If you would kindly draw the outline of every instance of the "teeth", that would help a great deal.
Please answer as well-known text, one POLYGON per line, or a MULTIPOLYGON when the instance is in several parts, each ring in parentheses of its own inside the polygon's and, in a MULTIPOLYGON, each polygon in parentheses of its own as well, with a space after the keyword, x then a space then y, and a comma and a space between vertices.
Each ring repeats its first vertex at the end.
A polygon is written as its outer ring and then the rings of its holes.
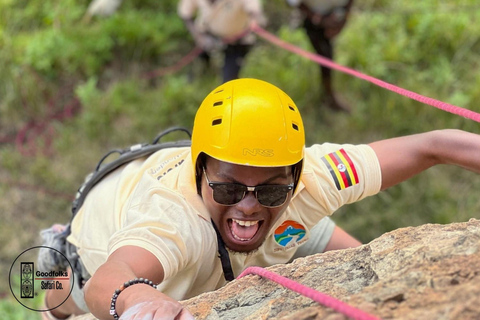
POLYGON ((241 226, 248 227, 256 224, 260 221, 256 220, 258 221, 246 221, 242 220, 232 219, 233 221, 234 222, 240 225, 241 226))

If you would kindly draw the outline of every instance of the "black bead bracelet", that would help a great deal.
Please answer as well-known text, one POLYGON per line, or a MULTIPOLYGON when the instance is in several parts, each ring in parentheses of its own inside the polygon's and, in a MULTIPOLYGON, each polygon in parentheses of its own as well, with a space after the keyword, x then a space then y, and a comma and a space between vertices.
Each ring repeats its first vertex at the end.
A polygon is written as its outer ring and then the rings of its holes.
POLYGON ((120 289, 116 289, 111 299, 110 313, 113 317, 115 320, 119 320, 119 316, 116 311, 116 301, 121 292, 127 288, 128 287, 135 284, 147 284, 155 289, 158 287, 153 282, 147 279, 141 278, 135 278, 135 279, 128 281, 121 285, 120 289))

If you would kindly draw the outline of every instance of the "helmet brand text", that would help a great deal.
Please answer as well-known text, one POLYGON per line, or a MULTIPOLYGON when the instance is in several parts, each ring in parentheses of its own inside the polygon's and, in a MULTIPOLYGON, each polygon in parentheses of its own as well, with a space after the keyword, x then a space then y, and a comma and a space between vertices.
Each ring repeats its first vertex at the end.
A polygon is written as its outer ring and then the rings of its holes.
POLYGON ((266 149, 254 148, 255 149, 244 148, 243 151, 243 155, 257 156, 270 157, 274 156, 274 150, 270 149, 266 149))

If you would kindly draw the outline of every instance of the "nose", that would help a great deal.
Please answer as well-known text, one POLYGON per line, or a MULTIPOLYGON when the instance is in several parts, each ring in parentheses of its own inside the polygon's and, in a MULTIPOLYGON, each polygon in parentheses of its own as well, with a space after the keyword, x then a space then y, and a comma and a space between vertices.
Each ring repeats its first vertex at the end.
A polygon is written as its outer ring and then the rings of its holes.
POLYGON ((260 211, 263 207, 258 201, 256 197, 255 196, 254 192, 247 192, 247 193, 243 199, 236 205, 237 209, 244 213, 246 215, 251 215, 255 213, 260 211))

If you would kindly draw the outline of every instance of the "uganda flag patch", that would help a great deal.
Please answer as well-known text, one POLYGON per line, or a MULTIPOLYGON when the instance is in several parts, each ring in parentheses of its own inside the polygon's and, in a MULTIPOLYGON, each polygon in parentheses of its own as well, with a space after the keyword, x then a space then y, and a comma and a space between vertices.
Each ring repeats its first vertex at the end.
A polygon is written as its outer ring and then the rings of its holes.
POLYGON ((343 148, 339 150, 331 153, 321 158, 329 170, 332 177, 338 190, 342 190, 354 185, 358 183, 359 181, 356 169, 352 161, 343 148))

